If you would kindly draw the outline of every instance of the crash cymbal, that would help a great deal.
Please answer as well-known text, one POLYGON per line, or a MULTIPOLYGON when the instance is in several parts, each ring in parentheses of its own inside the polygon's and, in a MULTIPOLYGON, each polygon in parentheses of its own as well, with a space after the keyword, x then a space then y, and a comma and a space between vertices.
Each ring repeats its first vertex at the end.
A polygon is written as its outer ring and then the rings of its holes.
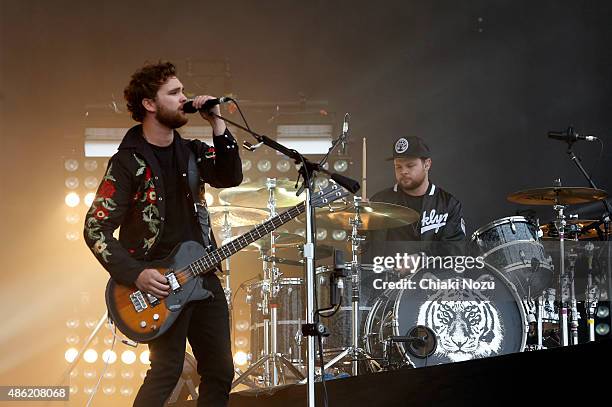
MULTIPOLYGON (((220 201, 233 205, 246 207, 267 208, 270 192, 265 181, 244 184, 237 187, 224 189, 219 195, 220 201)), ((305 198, 305 193, 300 194, 300 196, 296 196, 297 189, 295 187, 295 182, 283 180, 276 180, 276 185, 273 189, 277 208, 288 207, 296 205, 302 202, 305 198)))
POLYGON ((226 222, 232 227, 250 226, 259 224, 266 220, 269 216, 268 212, 261 209, 228 205, 222 205, 218 206, 212 206, 207 208, 210 215, 211 223, 212 227, 222 227, 226 222))
POLYGON ((517 191, 507 196, 507 200, 514 203, 529 205, 557 205, 555 204, 566 205, 581 204, 604 199, 608 196, 607 192, 599 189, 578 187, 548 187, 517 191))
MULTIPOLYGON (((582 228, 598 221, 594 220, 581 220, 577 219, 575 220, 568 220, 566 223, 564 234, 565 239, 576 240, 598 239, 599 237, 596 229, 591 229, 586 232, 582 232, 582 228)), ((539 226, 542 233, 542 240, 559 240, 559 233, 553 222, 539 226)))
MULTIPOLYGON (((304 240, 302 236, 296 234, 290 233, 277 233, 275 241, 276 248, 293 248, 298 247, 303 244, 304 240)), ((266 236, 254 242, 247 246, 246 250, 252 250, 263 251, 267 252, 270 248, 270 235, 266 235, 266 236)))
MULTIPOLYGON (((360 216, 362 223, 360 230, 372 230, 396 228, 409 225, 419 220, 420 216, 418 212, 410 208, 393 204, 381 202, 361 202, 360 207, 360 216)), ((316 211, 317 223, 318 227, 338 228, 351 229, 350 219, 355 217, 355 209, 354 204, 339 210, 322 208, 316 211)))

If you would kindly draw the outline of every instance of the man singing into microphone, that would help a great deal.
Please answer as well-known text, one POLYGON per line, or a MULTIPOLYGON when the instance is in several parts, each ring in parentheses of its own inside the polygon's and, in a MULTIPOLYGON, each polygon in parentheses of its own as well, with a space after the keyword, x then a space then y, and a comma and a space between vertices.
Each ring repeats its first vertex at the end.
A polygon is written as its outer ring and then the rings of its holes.
MULTIPOLYGON (((115 281, 126 286, 135 286, 141 291, 159 298, 165 298, 171 290, 167 279, 155 269, 150 268, 149 262, 167 257, 177 244, 191 240, 208 247, 215 247, 205 207, 199 204, 199 195, 205 182, 218 188, 238 186, 242 180, 241 163, 236 142, 223 121, 209 113, 220 114, 219 105, 200 115, 212 126, 214 148, 196 140, 184 140, 176 130, 189 122, 183 107, 187 99, 174 67, 169 61, 144 66, 133 74, 124 94, 132 119, 141 123, 128 130, 116 153, 109 161, 107 170, 86 218, 84 234, 87 245, 115 281), (119 226, 120 230, 118 241, 112 234, 119 226)), ((226 406, 234 373, 233 368, 227 303, 219 278, 211 272, 203 276, 203 287, 212 294, 209 298, 190 303, 166 332, 149 343, 150 367, 133 405, 151 407, 162 406, 173 390, 182 372, 187 338, 198 362, 197 370, 202 379, 199 389, 198 406, 226 406)), ((199 110, 211 96, 196 96, 192 106, 199 110)))

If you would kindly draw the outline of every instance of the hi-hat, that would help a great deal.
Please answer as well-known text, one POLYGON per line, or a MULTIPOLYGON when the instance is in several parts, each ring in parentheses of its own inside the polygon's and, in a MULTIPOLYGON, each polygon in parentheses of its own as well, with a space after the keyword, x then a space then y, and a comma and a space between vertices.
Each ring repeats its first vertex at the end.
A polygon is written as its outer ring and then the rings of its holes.
POLYGON ((270 195, 270 189, 272 189, 274 193, 275 204, 277 208, 289 207, 301 203, 305 198, 305 192, 296 197, 297 190, 295 187, 295 182, 284 180, 275 180, 276 186, 271 188, 269 189, 265 181, 248 183, 235 187, 225 189, 219 193, 219 197, 222 202, 226 202, 232 205, 260 208, 267 208, 270 195))
MULTIPOLYGON (((590 229, 586 232, 582 232, 582 229, 594 223, 599 222, 596 220, 582 220, 577 219, 573 220, 567 220, 564 231, 564 238, 570 240, 598 239, 597 228, 590 229)), ((542 233, 542 240, 559 240, 559 234, 557 229, 553 222, 539 226, 542 233)))
MULTIPOLYGON (((359 203, 360 218, 362 223, 360 230, 370 230, 387 229, 401 227, 409 225, 419 220, 420 216, 418 212, 410 208, 398 205, 382 202, 368 202, 359 203)), ((338 210, 331 208, 323 208, 316 211, 317 223, 319 227, 351 229, 350 220, 355 217, 356 209, 354 205, 349 205, 338 210)))
POLYGON ((518 191, 508 195, 507 200, 514 203, 528 205, 568 205, 581 204, 595 201, 605 199, 608 195, 606 191, 592 188, 574 187, 547 187, 545 188, 540 188, 518 191))
POLYGON ((233 227, 251 226, 259 224, 266 220, 269 216, 268 212, 261 209, 228 205, 221 205, 208 207, 208 211, 211 219, 211 225, 214 227, 221 227, 227 224, 233 227))

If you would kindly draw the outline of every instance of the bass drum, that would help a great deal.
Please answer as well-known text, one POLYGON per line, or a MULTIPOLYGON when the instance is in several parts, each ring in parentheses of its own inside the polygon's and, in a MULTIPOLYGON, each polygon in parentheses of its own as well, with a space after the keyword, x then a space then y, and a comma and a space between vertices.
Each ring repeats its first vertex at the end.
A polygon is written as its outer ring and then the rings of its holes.
POLYGON ((456 362, 524 351, 528 328, 524 308, 514 286, 495 268, 486 265, 481 269, 471 269, 461 273, 439 268, 421 268, 408 279, 403 281, 413 284, 403 289, 389 289, 376 301, 366 321, 365 342, 366 350, 376 359, 385 360, 394 366, 409 365, 419 367, 456 362), (423 325, 433 330, 437 340, 437 348, 429 358, 418 358, 408 353, 403 342, 391 342, 391 336, 406 336, 416 325, 423 325))

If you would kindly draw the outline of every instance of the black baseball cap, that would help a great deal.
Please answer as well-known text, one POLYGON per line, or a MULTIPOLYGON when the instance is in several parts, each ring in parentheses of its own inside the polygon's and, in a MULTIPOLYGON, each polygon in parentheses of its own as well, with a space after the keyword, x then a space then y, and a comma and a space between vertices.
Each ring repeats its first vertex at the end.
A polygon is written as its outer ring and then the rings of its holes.
POLYGON ((429 148, 422 138, 415 136, 409 136, 407 137, 402 137, 396 140, 393 147, 393 156, 387 159, 388 161, 397 158, 409 157, 426 158, 431 158, 431 152, 429 148))

